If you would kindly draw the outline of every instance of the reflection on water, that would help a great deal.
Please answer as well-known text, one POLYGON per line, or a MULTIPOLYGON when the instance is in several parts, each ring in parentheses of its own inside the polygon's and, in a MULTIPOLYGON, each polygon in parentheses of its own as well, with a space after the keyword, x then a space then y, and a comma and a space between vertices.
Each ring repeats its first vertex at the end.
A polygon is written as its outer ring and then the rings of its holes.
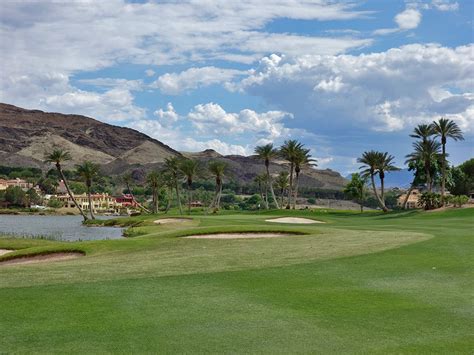
MULTIPOLYGON (((51 216, 29 215, 0 215, 0 234, 7 234, 21 236, 42 236, 59 240, 71 241, 86 240, 118 239, 122 237, 122 229, 113 227, 87 227, 82 224, 82 216, 51 216)), ((111 218, 109 217, 99 217, 102 219, 111 218)))

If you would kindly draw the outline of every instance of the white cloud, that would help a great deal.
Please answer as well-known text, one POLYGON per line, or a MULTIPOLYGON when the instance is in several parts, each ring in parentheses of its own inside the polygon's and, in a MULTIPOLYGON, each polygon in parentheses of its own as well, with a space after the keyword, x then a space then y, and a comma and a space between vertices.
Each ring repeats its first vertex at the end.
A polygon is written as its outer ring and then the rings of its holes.
POLYGON ((146 71, 145 69, 145 74, 147 77, 151 77, 155 75, 155 71, 151 69, 147 69, 146 71))
POLYGON ((196 105, 192 111, 186 116, 201 133, 211 133, 216 135, 233 136, 237 134, 247 134, 252 133, 261 138, 274 140, 290 132, 282 122, 283 119, 292 117, 290 113, 279 111, 270 111, 262 113, 258 113, 249 109, 242 110, 238 113, 227 113, 220 105, 212 103, 196 105))
POLYGON ((397 23, 398 27, 394 28, 383 28, 373 31, 373 35, 386 35, 402 31, 411 30, 417 28, 421 22, 422 16, 421 12, 416 8, 415 4, 410 4, 405 10, 395 16, 394 21, 397 23))
POLYGON ((208 149, 212 149, 223 155, 242 155, 246 156, 251 155, 253 151, 249 145, 244 146, 240 145, 226 143, 218 139, 214 139, 205 141, 197 141, 192 138, 186 138, 182 141, 181 150, 184 151, 202 151, 208 149))
POLYGON ((154 112, 155 115, 160 119, 160 123, 162 123, 166 125, 169 125, 177 122, 179 118, 179 116, 176 112, 172 104, 173 103, 168 103, 167 106, 166 111, 165 111, 161 108, 154 112))
POLYGON ((398 25, 401 30, 408 30, 417 28, 421 21, 421 19, 422 15, 421 15, 420 11, 419 11, 415 9, 409 8, 395 16, 395 21, 398 25))
POLYGON ((432 0, 430 8, 433 8, 440 11, 457 11, 459 8, 459 3, 455 1, 454 2, 450 0, 432 0))
POLYGON ((167 73, 161 76, 154 82, 150 86, 153 88, 157 88, 165 94, 176 95, 188 90, 194 89, 228 81, 239 75, 246 73, 240 70, 217 68, 218 67, 208 66, 210 67, 191 68, 179 73, 167 73))
POLYGON ((272 55, 262 60, 259 67, 250 76, 232 85, 232 89, 263 97, 265 101, 285 111, 294 113, 300 124, 306 124, 311 119, 315 125, 323 124, 348 129, 346 125, 368 125, 371 129, 381 131, 396 131, 418 122, 432 119, 443 115, 457 120, 463 129, 474 131, 474 117, 472 111, 474 100, 472 81, 474 70, 473 45, 457 47, 453 49, 434 45, 424 45, 415 44, 389 50, 385 52, 359 55, 311 56, 292 57, 272 55))

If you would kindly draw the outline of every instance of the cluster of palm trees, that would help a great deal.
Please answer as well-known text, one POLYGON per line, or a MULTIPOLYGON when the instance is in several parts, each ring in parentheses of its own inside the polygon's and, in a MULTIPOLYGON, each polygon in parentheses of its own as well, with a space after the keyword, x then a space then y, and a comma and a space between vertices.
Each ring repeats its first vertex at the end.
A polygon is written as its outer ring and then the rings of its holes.
MULTIPOLYGON (((414 173, 414 178, 403 203, 403 208, 405 208, 410 194, 414 188, 422 182, 426 183, 428 192, 432 192, 434 180, 434 176, 439 165, 441 165, 441 200, 445 201, 446 185, 446 172, 447 160, 446 145, 448 137, 454 140, 464 140, 463 135, 461 130, 454 121, 445 118, 442 118, 429 124, 421 124, 416 127, 410 137, 417 139, 413 144, 413 152, 406 156, 407 160, 405 162, 414 173)), ((385 204, 384 193, 384 185, 385 173, 391 171, 400 170, 393 163, 394 157, 386 153, 371 150, 363 153, 358 162, 363 164, 362 168, 362 176, 366 178, 370 178, 373 191, 378 202, 383 211, 389 211, 385 204), (378 174, 380 181, 380 194, 376 187, 375 178, 378 174)))
POLYGON ((256 147, 255 152, 258 157, 264 161, 265 169, 265 174, 256 176, 256 181, 260 188, 260 193, 267 209, 269 209, 270 205, 268 197, 268 191, 270 191, 273 203, 277 209, 283 208, 284 202, 284 194, 287 190, 287 201, 286 208, 289 209, 291 208, 296 209, 296 203, 297 199, 300 174, 303 167, 316 165, 316 161, 310 157, 310 149, 306 149, 303 144, 295 140, 288 140, 277 150, 272 143, 256 147), (275 182, 280 192, 280 203, 276 198, 273 185, 273 180, 269 170, 271 159, 280 158, 289 162, 289 172, 280 172, 275 182))
MULTIPOLYGON (((54 164, 57 170, 59 175, 63 181, 67 191, 74 204, 86 222, 88 220, 88 216, 77 202, 70 188, 62 168, 63 163, 72 159, 71 154, 67 151, 57 148, 50 153, 45 155, 45 162, 54 164)), ((95 216, 93 210, 91 194, 92 183, 94 179, 99 173, 100 169, 98 165, 93 163, 90 161, 86 161, 81 164, 76 165, 76 170, 79 177, 84 181, 88 198, 90 218, 95 220, 95 216)))

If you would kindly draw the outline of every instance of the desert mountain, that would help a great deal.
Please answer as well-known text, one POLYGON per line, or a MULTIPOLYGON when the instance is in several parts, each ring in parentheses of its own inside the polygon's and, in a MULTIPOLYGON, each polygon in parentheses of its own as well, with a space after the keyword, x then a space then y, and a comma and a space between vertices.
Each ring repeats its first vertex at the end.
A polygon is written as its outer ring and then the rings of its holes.
MULTIPOLYGON (((70 151, 73 159, 68 164, 72 166, 85 160, 90 160, 101 165, 104 172, 111 175, 118 175, 131 170, 138 179, 144 176, 147 170, 160 167, 166 157, 173 156, 181 156, 197 159, 203 163, 213 159, 225 160, 229 166, 229 177, 243 183, 251 182, 256 174, 262 173, 264 169, 262 162, 254 156, 247 157, 235 155, 224 156, 211 149, 200 152, 179 152, 161 142, 133 129, 110 125, 85 116, 43 112, 38 110, 29 110, 6 104, 0 104, 0 165, 48 168, 43 162, 45 152, 51 151, 55 146, 70 151)), ((307 168, 302 171, 301 185, 329 189, 341 189, 347 181, 339 173, 329 170, 319 170, 307 168)), ((289 169, 284 162, 270 164, 271 173, 289 169)))

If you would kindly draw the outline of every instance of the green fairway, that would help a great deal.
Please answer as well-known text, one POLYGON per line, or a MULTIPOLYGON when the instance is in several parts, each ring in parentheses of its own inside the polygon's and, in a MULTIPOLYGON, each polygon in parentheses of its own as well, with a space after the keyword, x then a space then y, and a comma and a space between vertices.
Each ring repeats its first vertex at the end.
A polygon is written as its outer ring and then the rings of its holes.
POLYGON ((474 208, 433 213, 419 212, 365 213, 318 211, 276 211, 254 214, 192 215, 193 220, 174 224, 158 225, 153 222, 158 216, 137 217, 121 221, 134 226, 127 232, 129 239, 71 243, 50 241, 0 238, 0 248, 18 249, 15 253, 2 256, 0 260, 20 255, 44 253, 52 251, 82 251, 87 255, 73 260, 27 265, 0 265, 0 353, 20 352, 51 353, 144 353, 432 353, 471 353, 474 348, 474 208), (267 231, 296 233, 287 237, 225 240, 180 238, 193 234, 267 231), (269 223, 264 220, 279 216, 312 218, 327 223, 306 225, 269 223))

